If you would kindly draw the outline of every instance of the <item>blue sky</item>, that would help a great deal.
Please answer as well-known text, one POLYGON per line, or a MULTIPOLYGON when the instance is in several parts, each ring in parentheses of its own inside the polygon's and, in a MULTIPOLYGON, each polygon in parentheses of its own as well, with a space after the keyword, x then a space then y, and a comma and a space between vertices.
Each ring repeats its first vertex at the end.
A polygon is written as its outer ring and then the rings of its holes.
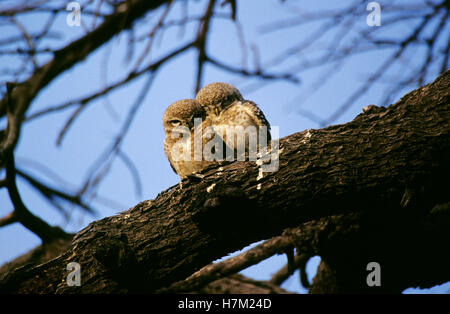
MULTIPOLYGON (((142 200, 155 198, 158 193, 178 183, 180 179, 171 169, 164 154, 162 145, 164 136, 161 120, 165 108, 176 100, 194 97, 195 55, 193 51, 188 51, 161 69, 138 111, 121 147, 134 162, 142 180, 142 195, 137 195, 130 173, 120 158, 114 162, 111 171, 100 186, 99 194, 113 199, 117 205, 110 207, 98 202, 93 202, 100 214, 94 217, 75 209, 71 210, 69 222, 36 193, 27 183, 19 181, 19 188, 24 201, 33 213, 38 215, 53 225, 60 225, 70 232, 76 232, 94 220, 114 214, 133 206, 142 200)), ((46 179, 49 184, 72 191, 80 187, 90 166, 113 139, 124 122, 128 109, 136 99, 148 77, 142 77, 130 84, 113 92, 104 100, 93 101, 71 127, 60 146, 55 145, 58 134, 73 109, 53 114, 25 123, 16 152, 18 165, 46 179), (45 177, 31 161, 37 161, 65 180, 61 182, 45 177)), ((255 101, 261 108, 272 125, 279 127, 280 137, 311 128, 321 128, 317 123, 299 114, 299 108, 305 109, 320 117, 328 117, 389 54, 388 49, 357 55, 334 71, 334 78, 312 88, 310 83, 321 78, 326 68, 317 68, 300 73, 301 84, 279 81, 254 89, 256 80, 227 73, 207 65, 203 82, 225 81, 238 86, 245 98, 255 101)), ((30 112, 36 112, 49 106, 63 103, 73 98, 87 95, 124 76, 130 67, 126 62, 127 36, 123 34, 107 43, 82 62, 56 79, 33 101, 30 112)), ((261 64, 266 63, 319 27, 315 22, 302 27, 261 34, 261 27, 271 22, 282 21, 296 16, 299 5, 289 0, 284 6, 278 1, 238 0, 238 17, 244 28, 244 37, 248 46, 258 47, 261 64)), ((243 58, 235 25, 228 20, 215 19, 207 49, 215 58, 238 67, 243 58)), ((0 264, 28 251, 39 244, 39 238, 18 224, 0 228, 0 264)), ((197 25, 193 23, 186 28, 184 38, 180 38, 179 29, 166 30, 161 41, 156 41, 150 57, 154 60, 187 41, 197 25)), ((378 104, 383 97, 385 84, 376 84, 333 124, 351 121, 367 104, 378 104)), ((285 256, 276 256, 242 272, 252 278, 269 279, 286 261, 285 256)), ((43 41, 42 46, 60 47, 83 34, 82 28, 67 26, 64 13, 55 21, 55 28, 64 36, 62 40, 43 41)), ((30 31, 41 28, 45 21, 40 14, 30 13, 21 20, 30 31)), ((12 207, 5 189, 0 191, 0 217, 9 212, 12 207)), ((294 67, 298 60, 295 56, 269 71, 282 72, 294 67)), ((316 1, 307 8, 313 10, 330 8, 338 5, 335 1, 316 1)), ((289 279, 282 287, 293 291, 302 291, 297 275, 289 279)), ((450 284, 428 290, 409 289, 404 292, 415 293, 425 292, 440 293, 449 291, 450 284)), ((0 69, 12 67, 18 61, 8 56, 0 56, 0 69)), ((193 14, 204 11, 205 1, 193 1, 189 11, 193 14)), ((399 24, 392 33, 402 35, 410 31, 410 25, 399 24)), ((316 257, 308 263, 309 276, 314 273, 320 259, 316 257)), ((148 32, 152 25, 136 24, 137 33, 148 32)), ((0 38, 14 34, 14 29, 4 27, 0 38)), ((364 16, 354 23, 361 28, 368 27, 364 16)), ((181 16, 181 5, 171 13, 174 19, 181 16)), ((90 26, 91 18, 82 14, 82 21, 90 26)), ((331 40, 336 31, 331 29, 324 42, 331 40)), ((314 58, 317 48, 312 47, 306 53, 314 58)), ((392 75, 403 75, 397 67, 392 67, 392 75)), ((248 52, 247 63, 251 66, 254 60, 248 52)), ((400 96, 412 88, 397 91, 400 96)), ((145 46, 140 43, 136 50, 136 54, 145 46)), ((45 61, 50 56, 43 56, 41 61, 45 61)), ((343 0, 339 5, 351 3, 343 0)), ((225 14, 228 8, 221 8, 225 14)), ((430 74, 428 82, 434 77, 430 74)))

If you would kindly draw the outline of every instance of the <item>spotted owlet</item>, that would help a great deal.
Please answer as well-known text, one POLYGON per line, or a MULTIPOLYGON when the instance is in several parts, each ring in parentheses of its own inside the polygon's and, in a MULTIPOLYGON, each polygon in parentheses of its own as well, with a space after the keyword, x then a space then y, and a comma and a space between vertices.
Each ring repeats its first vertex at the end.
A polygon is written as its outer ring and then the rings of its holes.
MULTIPOLYGON (((196 99, 205 110, 207 118, 211 120, 211 124, 222 137, 228 147, 234 147, 233 157, 237 157, 239 161, 246 152, 248 156, 249 149, 253 149, 256 155, 256 144, 260 147, 268 146, 271 140, 270 129, 270 125, 263 113, 254 102, 244 99, 238 89, 227 83, 216 82, 205 86, 196 94, 196 99), (255 136, 251 136, 253 131, 255 136)), ((227 161, 229 156, 227 152, 227 161)))
POLYGON ((204 110, 197 101, 190 99, 184 99, 172 103, 165 111, 163 117, 163 124, 166 137, 164 141, 164 150, 172 168, 182 179, 186 177, 190 174, 198 171, 207 166, 210 162, 203 160, 201 154, 201 149, 203 146, 204 137, 200 135, 199 152, 195 146, 195 134, 200 132, 205 126, 204 120, 205 114, 204 110))

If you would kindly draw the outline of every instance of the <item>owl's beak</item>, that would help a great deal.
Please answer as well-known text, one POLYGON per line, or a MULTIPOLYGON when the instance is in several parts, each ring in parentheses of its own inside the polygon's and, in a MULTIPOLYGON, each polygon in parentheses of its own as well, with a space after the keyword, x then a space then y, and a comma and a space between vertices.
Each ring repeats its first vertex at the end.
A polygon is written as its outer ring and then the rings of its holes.
POLYGON ((220 116, 219 115, 220 111, 219 113, 219 108, 217 107, 214 108, 216 116, 220 116))

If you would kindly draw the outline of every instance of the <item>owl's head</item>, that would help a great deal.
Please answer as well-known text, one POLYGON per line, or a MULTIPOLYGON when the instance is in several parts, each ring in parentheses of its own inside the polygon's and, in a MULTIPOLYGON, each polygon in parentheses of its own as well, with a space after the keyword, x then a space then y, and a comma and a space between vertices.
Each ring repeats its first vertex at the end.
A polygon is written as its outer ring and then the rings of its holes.
POLYGON ((217 116, 230 105, 236 101, 244 100, 238 89, 233 86, 233 85, 221 82, 215 82, 205 86, 198 92, 196 96, 196 100, 204 107, 207 114, 211 116, 217 116))
POLYGON ((194 128, 194 119, 199 118, 204 119, 205 115, 205 112, 201 105, 195 100, 191 99, 184 99, 175 102, 170 105, 165 111, 163 115, 163 125, 166 135, 174 134, 172 132, 181 133, 190 133, 194 128))

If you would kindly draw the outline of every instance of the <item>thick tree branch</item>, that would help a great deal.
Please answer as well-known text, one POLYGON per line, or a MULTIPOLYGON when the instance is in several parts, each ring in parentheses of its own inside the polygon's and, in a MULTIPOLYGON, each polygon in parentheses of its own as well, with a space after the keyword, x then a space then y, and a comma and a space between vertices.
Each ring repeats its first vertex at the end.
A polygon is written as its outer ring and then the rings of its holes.
POLYGON ((260 175, 259 166, 252 162, 235 162, 218 169, 206 169, 201 180, 193 178, 163 192, 154 200, 143 202, 120 214, 94 222, 78 233, 67 251, 50 262, 21 271, 0 282, 0 291, 21 292, 75 293, 156 291, 186 278, 214 260, 254 242, 282 234, 283 230, 309 223, 319 232, 312 232, 295 246, 300 250, 310 247, 313 253, 322 256, 335 284, 321 290, 315 279, 310 290, 338 292, 399 292, 411 286, 429 287, 450 280, 447 249, 450 230, 450 214, 443 204, 450 202, 447 183, 450 173, 450 70, 431 83, 408 94, 389 108, 369 106, 351 122, 318 130, 308 130, 280 139, 279 171, 260 175), (375 288, 366 285, 366 264, 372 261, 380 262, 383 270, 383 286, 375 288), (72 261, 80 263, 83 277, 81 287, 70 287, 64 282, 66 264, 72 261))
POLYGON ((12 203, 14 207, 14 211, 2 219, 0 225, 6 225, 15 222, 20 222, 25 227, 40 237, 43 242, 48 242, 53 240, 56 238, 66 238, 70 236, 61 229, 57 227, 52 227, 44 221, 30 212, 23 202, 16 185, 16 172, 13 154, 10 152, 4 156, 6 175, 6 186, 12 203))

